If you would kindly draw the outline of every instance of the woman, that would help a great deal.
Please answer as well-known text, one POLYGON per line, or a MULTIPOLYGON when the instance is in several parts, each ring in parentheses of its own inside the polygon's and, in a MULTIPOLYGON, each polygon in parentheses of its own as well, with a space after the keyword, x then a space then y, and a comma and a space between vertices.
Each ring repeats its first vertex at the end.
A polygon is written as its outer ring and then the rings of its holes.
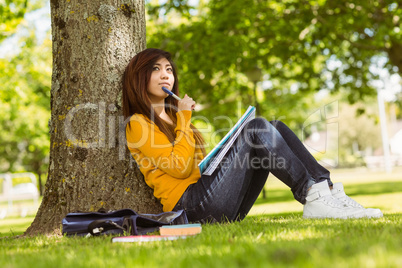
POLYGON ((154 190, 154 196, 161 201, 164 211, 185 209, 190 222, 216 222, 242 220, 248 213, 261 191, 270 172, 290 187, 296 200, 305 205, 303 215, 307 218, 346 218, 383 217, 380 209, 366 209, 345 194, 341 183, 333 184, 330 179, 329 172, 318 163, 305 148, 295 134, 283 123, 279 121, 269 122, 261 118, 254 119, 247 124, 221 163, 211 176, 201 175, 197 165, 205 155, 203 147, 204 141, 200 133, 190 122, 195 101, 186 94, 180 102, 162 91, 163 86, 179 96, 177 73, 169 53, 158 49, 146 49, 135 56, 127 66, 123 79, 123 115, 130 120, 126 127, 126 135, 128 148, 139 166, 147 184, 154 190))

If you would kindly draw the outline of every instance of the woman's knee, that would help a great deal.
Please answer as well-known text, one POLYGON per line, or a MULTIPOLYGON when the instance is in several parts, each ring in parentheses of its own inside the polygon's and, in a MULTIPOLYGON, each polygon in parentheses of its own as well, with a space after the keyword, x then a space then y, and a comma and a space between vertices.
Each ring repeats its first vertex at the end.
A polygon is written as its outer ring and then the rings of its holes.
POLYGON ((275 132, 278 130, 287 128, 286 124, 279 120, 275 120, 269 121, 264 118, 259 118, 261 117, 257 118, 256 118, 250 121, 248 126, 246 127, 250 130, 255 130, 258 132, 259 130, 265 132, 271 132, 271 131, 275 132))
POLYGON ((271 120, 273 121, 268 122, 276 128, 284 126, 286 126, 282 121, 278 120, 271 120))
POLYGON ((268 121, 264 118, 258 117, 253 119, 248 123, 247 128, 250 129, 266 129, 270 125, 268 121))
POLYGON ((245 130, 247 134, 247 143, 253 147, 260 143, 263 138, 265 136, 264 140, 266 140, 266 138, 271 139, 275 138, 278 132, 275 128, 270 122, 263 118, 255 118, 248 123, 245 130))

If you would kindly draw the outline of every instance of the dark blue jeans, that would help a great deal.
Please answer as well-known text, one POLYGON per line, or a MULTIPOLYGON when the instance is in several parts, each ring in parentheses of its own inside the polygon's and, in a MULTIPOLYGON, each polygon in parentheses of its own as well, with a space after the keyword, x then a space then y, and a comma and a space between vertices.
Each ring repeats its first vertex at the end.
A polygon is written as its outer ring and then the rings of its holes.
POLYGON ((308 151, 294 133, 281 121, 268 121, 262 118, 256 118, 249 122, 245 127, 218 167, 211 176, 202 175, 198 182, 189 186, 173 210, 184 209, 190 222, 219 222, 241 220, 247 215, 264 186, 270 172, 283 182, 290 187, 296 200, 304 204, 307 191, 314 183, 326 180, 331 184, 329 171, 320 165, 308 151))

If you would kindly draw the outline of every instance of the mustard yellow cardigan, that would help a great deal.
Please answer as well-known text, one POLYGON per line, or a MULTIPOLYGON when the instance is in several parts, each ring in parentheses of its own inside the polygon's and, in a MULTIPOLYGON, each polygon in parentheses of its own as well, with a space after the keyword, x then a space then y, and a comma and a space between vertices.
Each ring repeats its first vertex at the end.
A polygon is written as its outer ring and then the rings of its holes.
POLYGON ((202 159, 203 155, 201 149, 196 147, 192 129, 190 127, 191 115, 191 111, 184 110, 177 112, 177 126, 175 130, 176 137, 173 145, 168 139, 166 135, 151 121, 141 114, 134 114, 127 125, 126 130, 127 145, 133 157, 139 166, 147 184, 154 190, 154 196, 161 201, 164 211, 171 211, 189 185, 197 182, 201 176, 199 171, 198 164, 202 159))

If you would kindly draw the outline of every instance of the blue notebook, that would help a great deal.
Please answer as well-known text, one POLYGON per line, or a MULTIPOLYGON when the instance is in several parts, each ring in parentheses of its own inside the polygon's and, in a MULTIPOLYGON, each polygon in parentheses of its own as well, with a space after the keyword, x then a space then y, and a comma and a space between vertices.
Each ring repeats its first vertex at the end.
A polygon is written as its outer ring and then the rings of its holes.
POLYGON ((255 107, 249 106, 247 110, 243 115, 228 133, 224 137, 210 152, 199 164, 200 173, 203 175, 211 175, 219 164, 226 153, 231 147, 245 125, 248 122, 255 117, 255 107))

